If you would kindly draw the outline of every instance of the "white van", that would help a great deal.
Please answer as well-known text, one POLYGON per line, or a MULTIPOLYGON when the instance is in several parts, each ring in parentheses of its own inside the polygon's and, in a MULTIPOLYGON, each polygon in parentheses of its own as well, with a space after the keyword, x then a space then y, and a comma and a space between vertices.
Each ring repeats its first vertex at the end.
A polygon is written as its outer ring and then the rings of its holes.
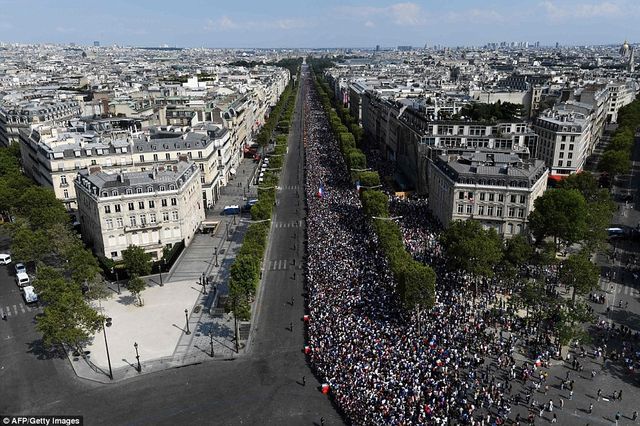
POLYGON ((16 274, 16 283, 19 287, 23 287, 28 285, 30 284, 30 280, 28 275, 24 272, 20 272, 16 274))
POLYGON ((22 291, 23 297, 26 303, 33 303, 38 301, 38 297, 35 291, 33 286, 26 286, 22 288, 22 291))
POLYGON ((0 264, 4 264, 7 265, 11 263, 12 261, 11 256, 8 254, 0 254, 0 264))

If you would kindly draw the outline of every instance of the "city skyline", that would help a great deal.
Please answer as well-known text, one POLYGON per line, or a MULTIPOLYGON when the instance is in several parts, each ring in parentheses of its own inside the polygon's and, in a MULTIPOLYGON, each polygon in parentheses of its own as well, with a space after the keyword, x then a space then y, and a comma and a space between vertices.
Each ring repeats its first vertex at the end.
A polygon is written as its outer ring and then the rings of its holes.
POLYGON ((494 0, 480 4, 471 0, 464 0, 443 4, 433 1, 396 1, 342 2, 331 0, 316 4, 310 1, 242 2, 215 5, 199 0, 189 3, 189 7, 178 11, 169 2, 141 0, 133 4, 120 0, 111 1, 106 8, 103 3, 66 0, 53 3, 37 0, 0 0, 3 15, 0 19, 0 43, 75 43, 87 46, 98 40, 102 45, 201 47, 220 48, 310 48, 395 46, 400 45, 482 46, 488 43, 506 41, 536 43, 543 45, 598 45, 615 44, 627 40, 634 42, 633 24, 640 16, 640 5, 628 0, 587 1, 569 0, 546 0, 514 5, 506 0, 494 0))

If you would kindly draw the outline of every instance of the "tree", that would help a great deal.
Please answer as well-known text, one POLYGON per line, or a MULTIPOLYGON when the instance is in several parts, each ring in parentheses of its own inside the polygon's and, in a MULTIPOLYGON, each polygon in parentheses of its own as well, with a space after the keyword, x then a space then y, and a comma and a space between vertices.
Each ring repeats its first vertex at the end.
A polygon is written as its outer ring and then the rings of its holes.
POLYGON ((559 273, 559 280, 567 286, 573 288, 572 301, 575 302, 577 294, 583 295, 588 293, 598 287, 599 277, 599 270, 597 266, 590 261, 587 254, 580 253, 571 255, 561 263, 559 273))
POLYGON ((550 189, 534 201, 535 210, 529 215, 529 222, 530 228, 538 241, 542 240, 546 237, 553 237, 557 248, 560 240, 568 245, 583 240, 587 227, 587 205, 585 199, 579 191, 574 189, 550 189))
POLYGON ((255 295, 256 286, 259 278, 259 271, 260 259, 250 255, 245 254, 237 256, 230 268, 230 286, 237 290, 240 293, 244 294, 248 299, 255 295))
POLYGON ((36 263, 36 267, 39 262, 43 260, 46 255, 51 252, 51 244, 46 234, 42 229, 34 230, 26 226, 20 226, 14 234, 11 248, 14 259, 15 259, 25 262, 32 262, 36 263))
POLYGON ((348 152, 347 160, 348 165, 350 169, 366 169, 366 157, 362 151, 358 149, 353 149, 348 152))
POLYGON ((462 270, 477 277, 490 277, 494 275, 494 268, 502 258, 502 240, 494 229, 484 230, 478 221, 472 220, 465 221, 454 221, 443 233, 440 240, 445 252, 448 268, 454 270, 462 270))
POLYGON ((147 285, 144 279, 136 275, 134 275, 129 281, 127 287, 131 294, 138 299, 138 306, 143 306, 143 302, 140 295, 142 291, 146 288, 147 285))
POLYGON ((388 206, 388 199, 386 195, 380 191, 363 191, 361 194, 361 199, 363 207, 364 212, 367 217, 388 217, 389 213, 388 206))
POLYGON ((433 306, 435 298, 435 288, 436 276, 434 271, 428 266, 415 262, 409 262, 405 267, 400 277, 398 284, 398 289, 404 308, 409 310, 429 308, 433 306))
POLYGON ((131 245, 122 252, 123 262, 130 276, 144 276, 150 274, 152 266, 151 261, 152 257, 150 253, 146 253, 142 247, 131 245))
POLYGON ((79 352, 95 332, 100 328, 103 318, 84 299, 80 291, 61 291, 55 298, 55 303, 51 303, 45 306, 42 315, 36 316, 36 327, 43 335, 43 342, 46 347, 60 346, 65 347, 70 347, 79 352))
POLYGON ((526 236, 519 234, 507 240, 504 246, 502 263, 500 263, 502 275, 507 279, 512 280, 517 277, 518 269, 530 262, 534 251, 532 247, 529 243, 526 236))
POLYGON ((20 196, 17 210, 29 223, 33 230, 38 230, 46 229, 56 224, 68 223, 69 218, 62 202, 55 197, 55 193, 50 189, 42 187, 33 186, 25 190, 23 194, 20 196))
POLYGON ((598 164, 598 168, 600 171, 608 173, 613 176, 624 174, 628 173, 631 165, 629 152, 626 151, 610 150, 604 152, 598 164))
POLYGON ((615 210, 615 206, 607 189, 601 188, 595 176, 588 172, 580 172, 572 175, 561 181, 558 187, 564 189, 577 189, 583 196, 587 204, 587 228, 584 238, 586 246, 592 251, 607 239, 606 231, 615 210))

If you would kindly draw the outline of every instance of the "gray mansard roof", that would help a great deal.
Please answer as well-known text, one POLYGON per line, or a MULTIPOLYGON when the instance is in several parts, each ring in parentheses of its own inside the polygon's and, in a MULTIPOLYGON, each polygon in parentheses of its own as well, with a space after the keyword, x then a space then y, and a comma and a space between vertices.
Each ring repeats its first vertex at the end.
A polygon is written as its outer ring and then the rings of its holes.
POLYGON ((501 152, 474 151, 458 155, 450 155, 444 154, 437 157, 434 164, 453 180, 459 183, 471 183, 504 186, 510 186, 531 187, 546 172, 545 162, 541 160, 523 160, 517 155, 513 153, 501 152))
POLYGON ((109 173, 101 171, 91 173, 89 169, 79 171, 76 185, 84 188, 95 196, 103 197, 106 190, 108 197, 129 194, 155 192, 179 189, 193 174, 199 172, 196 164, 192 162, 180 161, 176 163, 156 166, 151 170, 140 172, 131 172, 109 173), (175 186, 170 189, 170 185, 175 186))

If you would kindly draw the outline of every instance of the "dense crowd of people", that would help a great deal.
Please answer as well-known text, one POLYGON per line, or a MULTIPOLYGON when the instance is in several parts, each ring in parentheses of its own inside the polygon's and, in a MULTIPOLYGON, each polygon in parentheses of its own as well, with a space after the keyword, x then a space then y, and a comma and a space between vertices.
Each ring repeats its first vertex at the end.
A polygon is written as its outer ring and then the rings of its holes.
MULTIPOLYGON (((311 363, 319 376, 330 386, 333 397, 348 418, 356 424, 446 424, 452 421, 459 424, 481 424, 503 418, 511 410, 505 394, 507 382, 497 378, 484 366, 486 356, 509 358, 510 346, 508 340, 496 341, 488 334, 485 313, 489 311, 492 301, 487 293, 472 298, 463 285, 466 276, 439 270, 436 306, 418 317, 402 312, 395 297, 394 282, 383 254, 378 250, 375 234, 362 213, 359 199, 318 100, 310 91, 305 103, 307 124, 305 138, 308 255, 306 273, 309 296, 310 323, 308 331, 311 363)), ((435 224, 419 212, 420 200, 415 205, 392 200, 392 208, 402 209, 407 221, 416 226, 403 229, 408 249, 419 259, 435 265, 441 256, 435 233, 435 224), (416 213, 412 221, 411 209, 416 213)))
MULTIPOLYGON (((383 253, 379 250, 375 233, 362 212, 360 201, 315 91, 308 91, 305 98, 305 185, 307 208, 307 257, 305 282, 309 295, 308 350, 309 360, 318 377, 329 386, 332 397, 351 423, 367 425, 490 425, 532 423, 545 412, 552 413, 554 401, 537 401, 536 394, 548 392, 547 369, 552 357, 560 358, 559 347, 533 322, 526 322, 506 301, 511 290, 498 279, 472 279, 464 273, 448 271, 438 236, 441 227, 428 212, 428 200, 423 198, 398 198, 389 192, 390 215, 398 218, 405 246, 415 259, 431 266, 437 274, 435 307, 427 310, 406 313, 398 304, 394 281, 383 253), (526 416, 510 415, 512 406, 526 405, 526 416), (517 355, 517 348, 529 347, 530 362, 517 355)), ((622 350, 613 353, 623 365, 631 367, 640 357, 628 328, 611 328, 602 321, 598 329, 623 340, 622 350)), ((558 272, 553 268, 527 265, 521 272, 525 276, 542 278, 553 283, 558 272)), ((374 152, 367 152, 369 164, 378 170, 393 171, 374 152)), ((573 370, 582 371, 582 363, 574 359, 573 370)), ((573 395, 573 379, 560 384, 570 386, 573 395)))

